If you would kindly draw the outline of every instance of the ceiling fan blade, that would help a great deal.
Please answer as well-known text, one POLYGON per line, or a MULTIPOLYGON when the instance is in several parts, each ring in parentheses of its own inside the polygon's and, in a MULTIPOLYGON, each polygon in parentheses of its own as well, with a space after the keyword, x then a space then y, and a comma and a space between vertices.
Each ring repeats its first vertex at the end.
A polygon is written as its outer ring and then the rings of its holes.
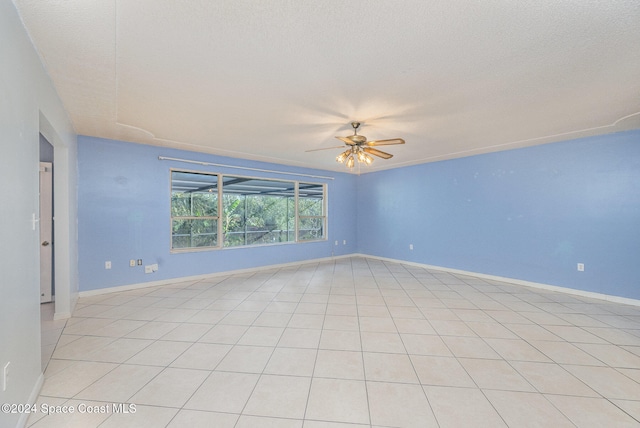
POLYGON ((352 146, 356 144, 356 143, 349 138, 347 137, 341 137, 338 136, 334 137, 342 141, 346 144, 352 146))
POLYGON ((397 139, 378 140, 370 141, 365 144, 368 146, 377 146, 388 145, 405 144, 404 140, 400 138, 395 138, 397 139))
POLYGON ((335 149, 339 148, 343 149, 344 147, 342 144, 341 146, 337 146, 329 147, 314 149, 307 150, 304 152, 309 152, 320 151, 324 150, 335 149))
POLYGON ((389 159, 393 157, 393 155, 373 148, 367 147, 365 147, 361 149, 367 153, 380 157, 384 159, 389 159))

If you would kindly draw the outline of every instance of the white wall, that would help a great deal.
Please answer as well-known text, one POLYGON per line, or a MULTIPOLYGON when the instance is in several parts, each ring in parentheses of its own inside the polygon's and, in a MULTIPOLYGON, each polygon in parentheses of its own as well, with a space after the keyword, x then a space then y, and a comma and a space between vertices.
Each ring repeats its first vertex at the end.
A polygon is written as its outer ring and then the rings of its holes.
MULTIPOLYGON (((57 173, 55 191, 60 193, 56 205, 56 236, 62 237, 57 243, 58 256, 63 258, 57 267, 56 282, 64 290, 61 303, 62 309, 70 312, 77 285, 77 260, 76 193, 76 136, 62 104, 31 43, 12 2, 8 0, 0 0, 0 129, 0 254, 0 374, 3 366, 10 361, 10 376, 7 391, 0 391, 0 403, 25 403, 35 398, 41 381, 40 354, 40 341, 38 231, 32 228, 32 214, 38 212, 38 172, 39 132, 43 133, 54 146, 57 173)), ((17 426, 21 421, 19 415, 0 413, 0 427, 17 426)))

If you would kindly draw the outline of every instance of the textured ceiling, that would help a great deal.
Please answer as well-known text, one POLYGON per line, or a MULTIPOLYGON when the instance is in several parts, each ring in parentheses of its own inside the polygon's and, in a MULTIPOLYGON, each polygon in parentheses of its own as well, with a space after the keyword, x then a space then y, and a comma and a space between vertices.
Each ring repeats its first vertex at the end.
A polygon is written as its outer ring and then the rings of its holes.
POLYGON ((640 3, 636 0, 540 0, 536 1, 408 0, 316 0, 312 1, 204 0, 183 2, 172 0, 13 0, 79 134, 130 141, 322 169, 345 171, 334 159, 341 150, 305 151, 342 144, 333 137, 351 135, 350 120, 365 122, 360 131, 370 139, 405 138, 406 145, 385 148, 395 155, 391 160, 378 159, 363 172, 630 129, 640 128, 640 3))

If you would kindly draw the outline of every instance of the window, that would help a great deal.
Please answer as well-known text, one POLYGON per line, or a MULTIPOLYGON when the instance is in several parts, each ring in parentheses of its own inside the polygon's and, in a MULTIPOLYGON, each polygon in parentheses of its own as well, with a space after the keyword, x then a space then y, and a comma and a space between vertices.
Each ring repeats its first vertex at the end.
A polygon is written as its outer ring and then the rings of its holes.
POLYGON ((172 249, 204 247, 214 247, 218 245, 218 177, 213 175, 176 171, 172 171, 171 191, 172 249))
POLYGON ((308 183, 174 170, 171 174, 171 196, 172 250, 232 247, 318 240, 326 239, 325 233, 326 227, 325 184, 308 183))

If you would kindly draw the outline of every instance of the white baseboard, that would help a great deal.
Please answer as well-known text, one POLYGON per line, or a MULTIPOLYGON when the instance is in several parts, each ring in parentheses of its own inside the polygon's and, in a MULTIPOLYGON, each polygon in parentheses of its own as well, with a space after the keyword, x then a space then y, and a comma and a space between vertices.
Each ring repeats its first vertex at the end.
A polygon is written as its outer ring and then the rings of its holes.
MULTIPOLYGON (((131 290, 188 281, 198 281, 204 279, 230 275, 254 272, 267 269, 275 269, 325 261, 342 259, 352 257, 359 257, 368 258, 408 265, 422 268, 467 276, 510 284, 523 286, 551 291, 612 302, 636 306, 640 306, 640 300, 569 288, 560 286, 534 282, 511 278, 426 264, 359 253, 354 253, 346 255, 328 257, 302 261, 271 265, 207 274, 154 281, 78 292, 80 297, 84 297, 131 290)), ((56 314, 55 319, 67 318, 71 316, 66 314, 56 314)))
MULTIPOLYGON (((44 375, 45 374, 41 373, 36 382, 31 392, 27 403, 31 406, 35 404, 39 395, 41 389, 44 383, 44 375)), ((30 413, 22 412, 20 417, 16 426, 16 428, 21 428, 25 427, 30 413)))
POLYGON ((517 285, 557 292, 611 302, 636 306, 640 306, 640 300, 575 289, 559 286, 516 279, 456 269, 401 260, 364 254, 352 254, 356 256, 403 264, 433 270, 441 271, 449 273, 458 274, 510 284, 517 285))
POLYGON ((295 266, 299 266, 305 264, 315 263, 352 257, 354 254, 327 257, 287 263, 270 265, 214 273, 183 277, 126 285, 83 291, 79 291, 79 297, 85 297, 132 290, 171 284, 178 282, 195 281, 212 278, 237 274, 250 273, 271 269, 276 269, 295 266))

